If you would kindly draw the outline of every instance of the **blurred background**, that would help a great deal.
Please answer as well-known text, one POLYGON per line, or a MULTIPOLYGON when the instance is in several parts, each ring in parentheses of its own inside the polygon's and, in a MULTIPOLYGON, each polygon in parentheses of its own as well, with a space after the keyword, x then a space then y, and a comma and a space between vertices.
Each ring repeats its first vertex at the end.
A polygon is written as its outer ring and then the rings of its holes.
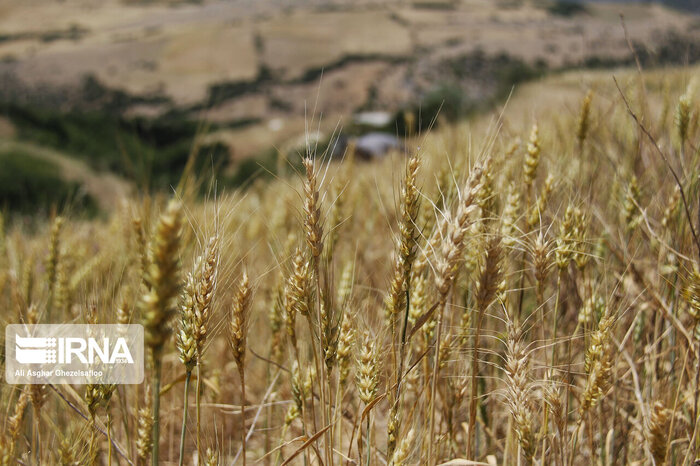
POLYGON ((700 59, 700 1, 625 2, 542 0, 422 0, 410 1, 302 0, 172 1, 104 0, 1 0, 0 5, 0 209, 18 213, 46 212, 55 202, 91 216, 111 210, 125 193, 164 191, 177 183, 189 159, 194 171, 205 178, 215 174, 218 189, 240 188, 291 171, 309 142, 330 156, 341 157, 347 144, 354 143, 360 156, 370 160, 404 145, 404 137, 426 131, 431 125, 468 118, 502 104, 516 85, 554 73, 585 68, 634 67, 635 54, 645 69, 695 63, 700 59))

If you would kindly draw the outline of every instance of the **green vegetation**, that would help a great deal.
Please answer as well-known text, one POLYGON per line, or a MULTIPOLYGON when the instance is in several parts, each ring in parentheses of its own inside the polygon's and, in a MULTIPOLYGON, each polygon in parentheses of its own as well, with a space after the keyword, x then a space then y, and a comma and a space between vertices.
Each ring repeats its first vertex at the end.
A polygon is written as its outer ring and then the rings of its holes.
MULTIPOLYGON (((690 37, 677 33, 670 33, 659 39, 653 49, 642 43, 634 41, 633 46, 637 57, 641 65, 646 69, 665 66, 683 66, 700 61, 700 44, 690 37)), ((631 54, 622 58, 605 57, 596 55, 587 57, 582 64, 568 64, 562 68, 565 70, 582 67, 585 68, 602 69, 620 66, 635 66, 635 58, 631 54)))
MULTIPOLYGON (((424 128, 439 115, 444 121, 453 122, 471 116, 477 112, 491 109, 500 102, 506 99, 515 85, 541 78, 546 74, 559 73, 576 69, 601 69, 619 66, 635 66, 635 57, 631 54, 622 58, 615 58, 596 55, 588 57, 581 63, 568 63, 558 68, 551 68, 542 60, 531 63, 504 53, 496 55, 488 55, 480 50, 471 53, 443 60, 436 69, 435 76, 440 78, 440 83, 428 91, 417 105, 409 106, 396 113, 396 119, 388 129, 394 132, 397 128, 399 134, 407 133, 403 117, 406 110, 421 117, 415 124, 424 128), (466 90, 468 84, 478 84, 484 91, 475 97, 466 90)), ((678 33, 669 33, 659 39, 653 50, 641 43, 633 42, 635 53, 641 64, 646 70, 657 67, 683 65, 700 62, 700 44, 688 36, 678 33)), ((572 12, 578 7, 585 8, 585 6, 572 2, 557 2, 563 13, 566 4, 571 4, 572 12)), ((371 102, 363 104, 363 108, 371 108, 371 102)))
POLYGON ((695 12, 700 12, 700 3, 697 2, 697 0, 666 0, 661 2, 668 6, 682 10, 694 11, 695 12))
POLYGON ((406 110, 421 117, 414 123, 420 127, 412 128, 413 131, 424 129, 438 116, 448 122, 458 121, 479 111, 488 110, 507 97, 515 85, 542 77, 547 71, 546 63, 539 61, 533 65, 504 53, 494 56, 489 56, 480 50, 468 54, 443 60, 439 65, 436 73, 443 81, 426 93, 417 105, 408 107, 396 113, 396 121, 391 125, 391 129, 397 128, 399 135, 408 132, 404 120, 406 110), (476 82, 484 89, 482 94, 476 96, 466 91, 467 85, 476 82))
POLYGON ((450 0, 443 1, 435 0, 430 1, 414 1, 412 4, 413 8, 419 9, 438 10, 454 10, 456 7, 455 2, 450 0))
POLYGON ((278 154, 277 150, 273 148, 269 148, 257 156, 242 160, 238 165, 234 174, 223 182, 229 186, 238 186, 245 187, 251 184, 254 180, 261 179, 267 179, 272 178, 273 174, 277 174, 277 160, 278 154))
MULTIPOLYGON (((246 80, 224 81, 210 85, 208 91, 208 97, 205 105, 208 107, 217 104, 259 91, 263 85, 272 81, 274 77, 272 70, 264 64, 258 68, 258 72, 254 80, 246 80)), ((198 105, 193 108, 198 109, 203 108, 203 105, 198 105)))
POLYGON ((574 1, 566 0, 559 0, 555 2, 546 8, 548 12, 555 15, 568 17, 573 15, 587 12, 587 8, 582 3, 574 1))
POLYGON ((685 65, 700 62, 700 43, 687 36, 677 33, 671 33, 658 40, 653 49, 653 50, 643 44, 639 43, 634 44, 638 54, 641 63, 645 66, 685 65))
POLYGON ((48 30, 43 32, 30 32, 4 33, 0 34, 0 42, 6 42, 37 39, 43 42, 51 42, 59 40, 79 40, 89 32, 88 30, 81 26, 76 24, 73 24, 65 29, 48 30))
POLYGON ((60 210, 72 208, 86 215, 91 216, 97 212, 97 205, 94 199, 81 190, 81 186, 75 182, 67 181, 61 177, 59 167, 49 161, 43 160, 25 152, 15 151, 0 151, 0 209, 18 213, 34 215, 47 212, 54 207, 60 210))
MULTIPOLYGON (((177 183, 190 155, 195 137, 203 131, 199 124, 178 114, 173 113, 156 119, 136 118, 130 119, 109 114, 105 112, 62 111, 36 107, 28 107, 11 104, 6 106, 5 113, 17 128, 19 138, 73 154, 97 170, 114 172, 142 186, 154 189, 165 189, 177 183)), ((227 162, 228 152, 224 145, 216 144, 198 148, 197 172, 211 166, 219 167, 227 162)))
POLYGON ((307 69, 302 76, 292 81, 292 83, 308 83, 317 82, 323 74, 352 64, 374 62, 381 62, 395 64, 401 63, 407 60, 405 57, 379 54, 347 54, 332 62, 323 66, 315 67, 307 69))
MULTIPOLYGON (((330 63, 321 66, 308 68, 301 76, 286 81, 280 80, 272 69, 265 65, 261 65, 255 78, 251 80, 222 81, 209 86, 206 106, 214 105, 246 95, 262 91, 270 84, 305 84, 317 82, 323 74, 357 63, 382 62, 396 64, 406 61, 406 57, 378 54, 347 54, 330 63)), ((203 109, 204 105, 195 105, 193 109, 203 109)))

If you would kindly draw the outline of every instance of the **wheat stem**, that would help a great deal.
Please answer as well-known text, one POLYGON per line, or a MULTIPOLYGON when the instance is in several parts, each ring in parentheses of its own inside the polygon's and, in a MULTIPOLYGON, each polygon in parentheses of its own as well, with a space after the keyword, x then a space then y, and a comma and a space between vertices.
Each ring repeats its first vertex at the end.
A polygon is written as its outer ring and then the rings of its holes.
POLYGON ((198 360, 196 367, 197 373, 195 400, 196 418, 196 448, 199 456, 201 453, 201 440, 200 417, 200 409, 201 387, 201 365, 198 360))
POLYGON ((153 445, 151 454, 152 466, 158 466, 159 462, 160 418, 160 398, 161 376, 162 366, 161 355, 157 353, 153 353, 153 379, 152 383, 153 389, 153 415, 152 438, 153 445))
POLYGON ((184 451, 186 431, 188 412, 188 399, 190 383, 191 375, 191 370, 187 370, 185 378, 184 390, 183 413, 183 417, 182 422, 180 439, 179 460, 179 465, 182 466, 184 459, 184 451))
POLYGON ((245 414, 246 398, 245 375, 245 371, 241 368, 239 372, 241 388, 241 405, 240 426, 241 436, 242 454, 241 452, 242 462, 243 466, 247 465, 246 464, 246 444, 247 444, 245 423, 245 414))
POLYGON ((107 424, 108 450, 108 466, 112 466, 112 418, 111 413, 109 407, 107 407, 107 424))

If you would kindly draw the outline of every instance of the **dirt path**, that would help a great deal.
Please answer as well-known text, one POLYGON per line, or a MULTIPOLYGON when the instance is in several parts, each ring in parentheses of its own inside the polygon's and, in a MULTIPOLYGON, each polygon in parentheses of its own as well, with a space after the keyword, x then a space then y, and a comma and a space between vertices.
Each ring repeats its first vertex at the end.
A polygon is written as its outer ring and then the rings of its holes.
POLYGON ((88 194, 94 198, 103 211, 110 211, 117 207, 120 200, 128 195, 130 187, 128 182, 114 174, 94 171, 83 162, 67 154, 30 143, 10 140, 0 140, 0 150, 5 151, 17 150, 22 151, 55 164, 59 167, 62 175, 66 180, 79 182, 84 186, 88 194))

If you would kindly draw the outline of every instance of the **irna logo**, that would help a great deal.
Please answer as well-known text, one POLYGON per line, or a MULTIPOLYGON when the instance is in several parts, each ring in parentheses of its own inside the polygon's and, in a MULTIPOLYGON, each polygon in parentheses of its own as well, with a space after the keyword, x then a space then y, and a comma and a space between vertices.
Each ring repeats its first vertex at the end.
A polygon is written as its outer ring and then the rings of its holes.
POLYGON ((74 358, 84 364, 93 364, 97 359, 104 364, 127 363, 133 365, 134 361, 125 338, 121 337, 112 340, 110 345, 110 338, 102 338, 100 343, 96 338, 58 338, 24 337, 15 335, 16 347, 15 359, 21 364, 47 364, 51 363, 72 364, 74 358))
POLYGON ((144 371, 144 348, 143 327, 139 325, 108 325, 43 324, 33 325, 11 324, 6 327, 5 336, 5 352, 6 356, 5 375, 8 383, 19 384, 43 384, 47 383, 62 384, 134 384, 142 382, 144 371))

